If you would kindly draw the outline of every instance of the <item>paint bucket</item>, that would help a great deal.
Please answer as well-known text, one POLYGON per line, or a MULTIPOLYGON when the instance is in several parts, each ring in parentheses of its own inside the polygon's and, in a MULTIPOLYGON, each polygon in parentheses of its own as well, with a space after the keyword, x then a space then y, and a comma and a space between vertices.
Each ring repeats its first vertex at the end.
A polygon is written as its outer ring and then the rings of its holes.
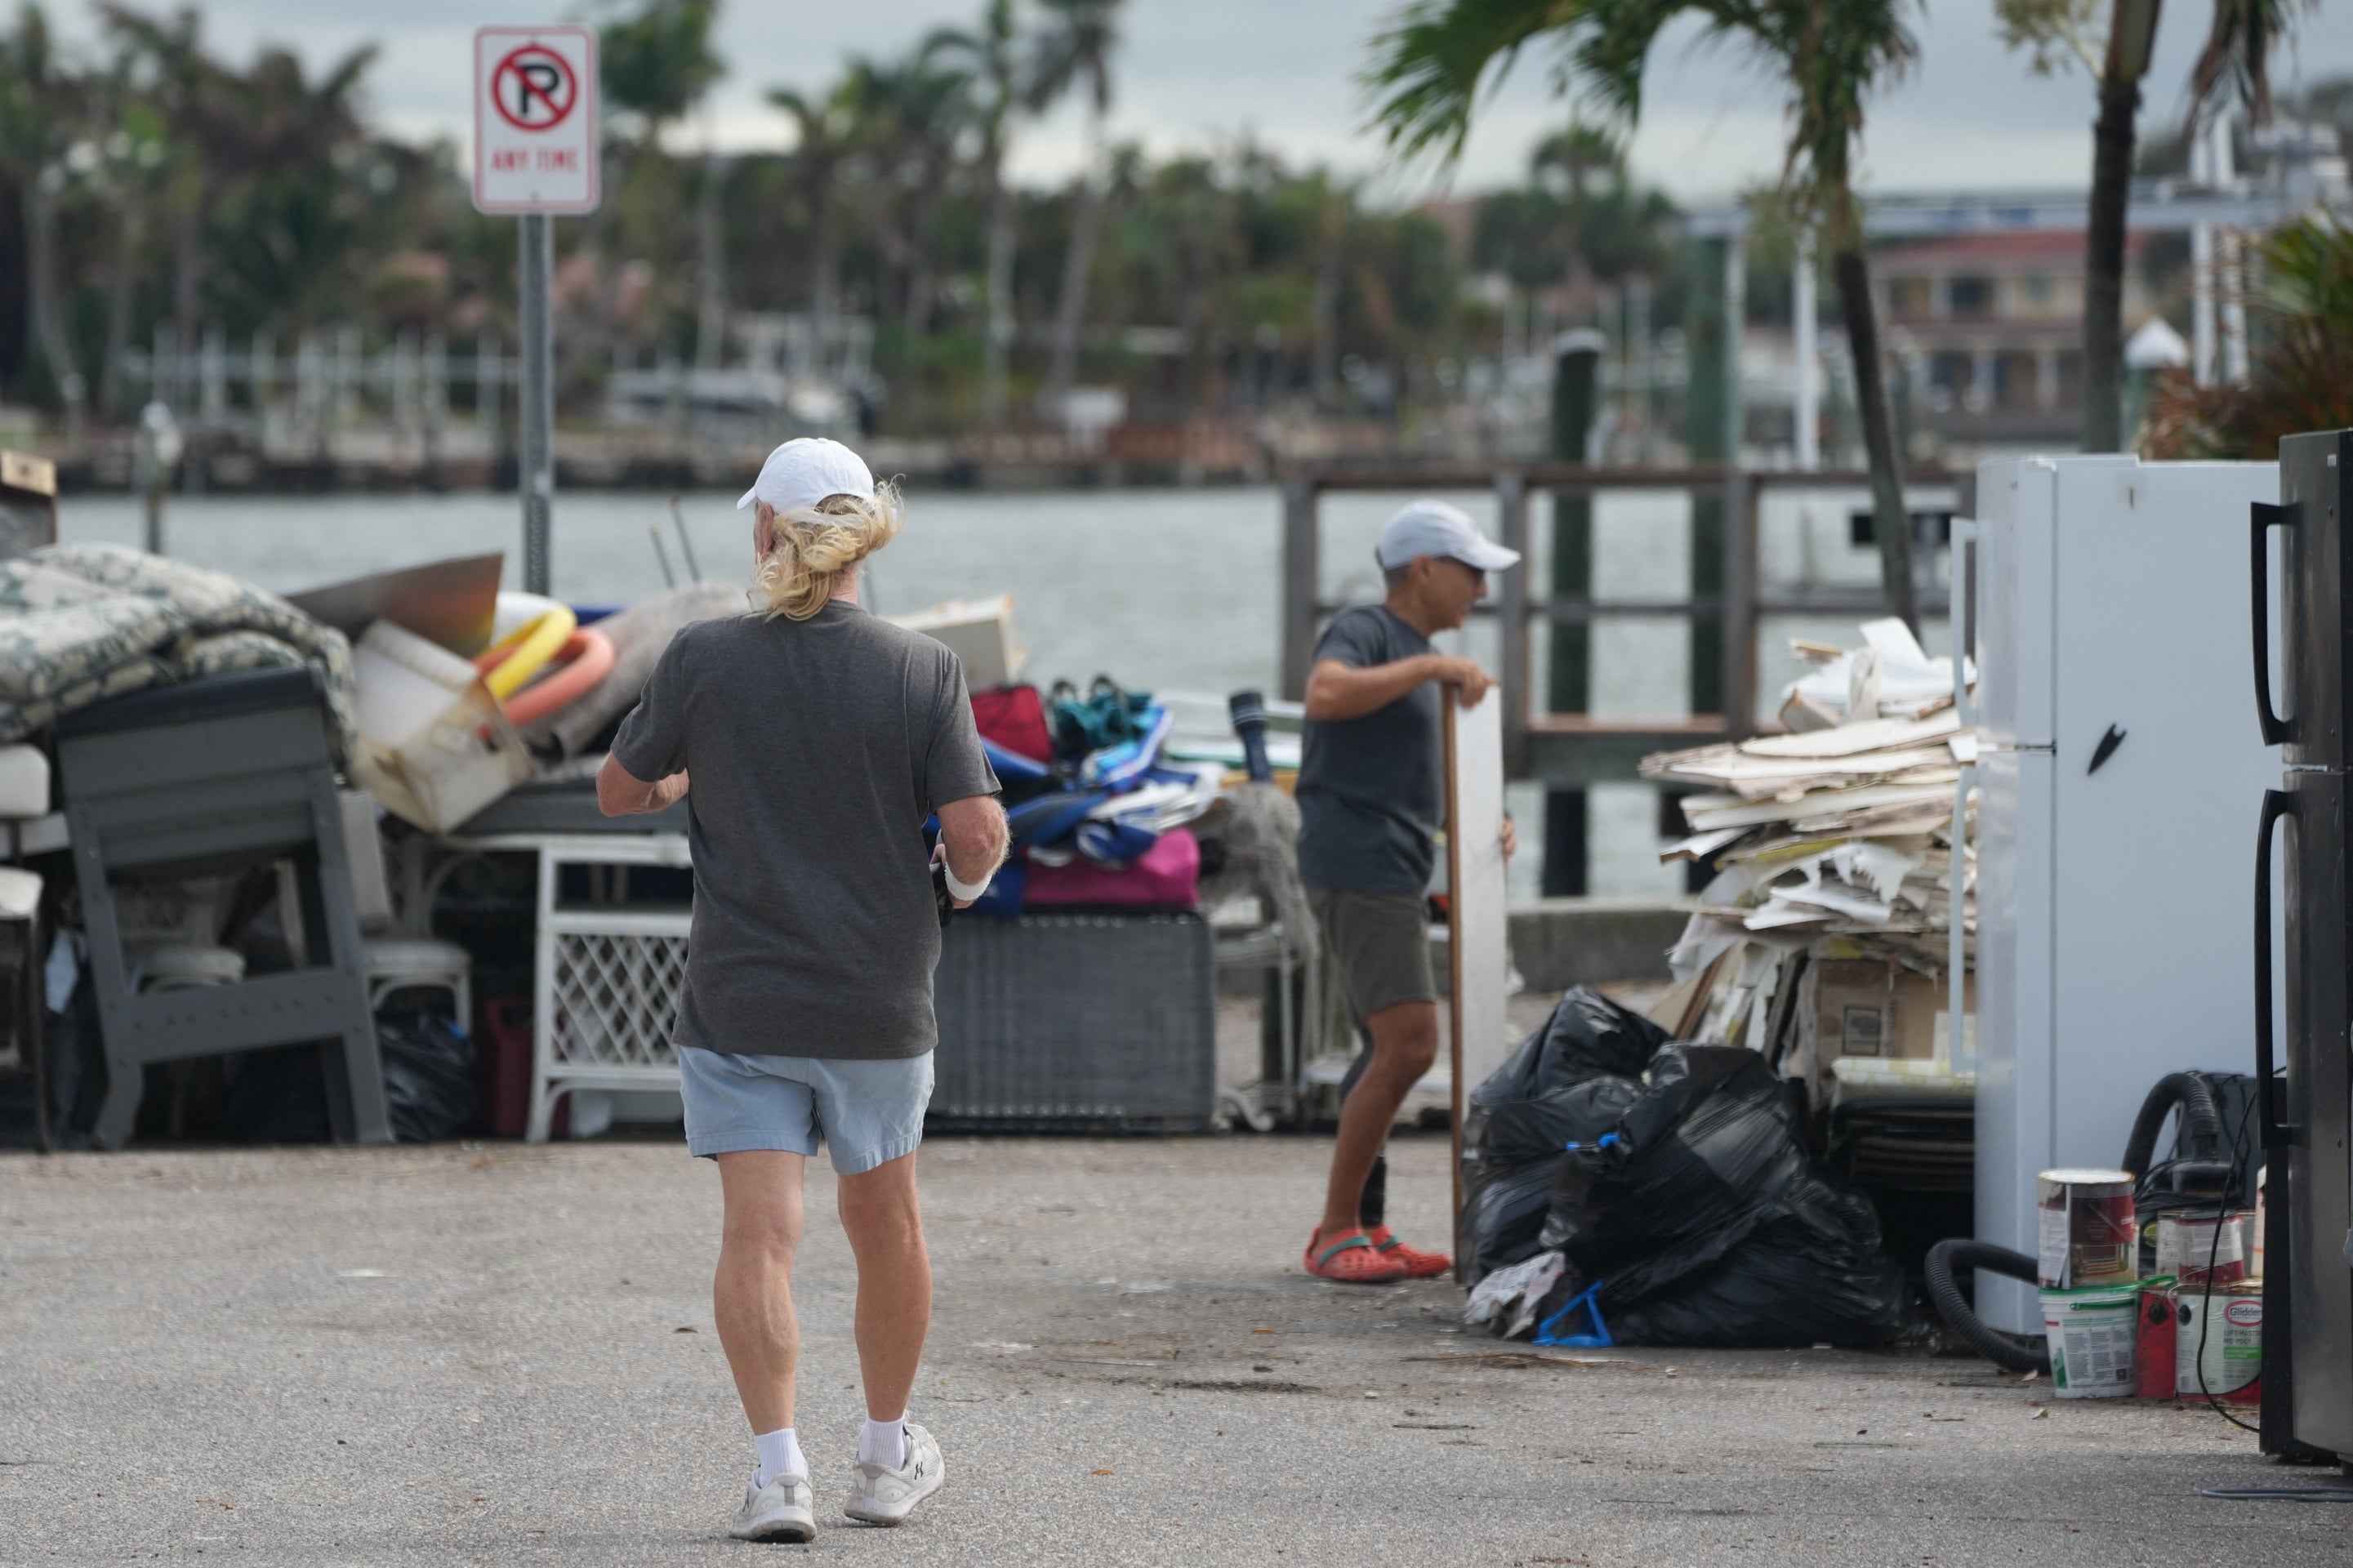
POLYGON ((2136 1385, 2137 1396, 2146 1399, 2173 1399, 2176 1395, 2176 1303, 2173 1279, 2162 1277, 2140 1282, 2138 1289, 2138 1311, 2135 1350, 2136 1385))
POLYGON ((2096 1398, 2130 1396, 2136 1392, 2135 1347, 2139 1327, 2139 1293, 2134 1283, 2039 1292, 2056 1396, 2062 1398, 2096 1398))
POLYGON ((2177 1394, 2183 1399, 2203 1401, 2209 1394, 2228 1404, 2249 1405, 2260 1402, 2263 1309, 2261 1283, 2245 1281, 2211 1288, 2181 1286, 2177 1290, 2177 1394))
POLYGON ((2174 1276, 2184 1287, 2233 1283, 2250 1279, 2249 1244, 2255 1221, 2251 1211, 2179 1213, 2159 1215, 2156 1225, 2156 1265, 2158 1274, 2174 1276))
POLYGON ((2038 1284, 2046 1290, 2069 1290, 2130 1282, 2137 1277, 2138 1225, 2134 1202, 2135 1177, 2129 1173, 2116 1170, 2059 1169, 2042 1172, 2037 1179, 2039 1234, 2038 1284))
POLYGON ((2263 1221, 2259 1197, 2257 1208, 2232 1211, 2240 1227, 2242 1254, 2245 1260, 2246 1280, 2259 1282, 2263 1277, 2262 1227, 2263 1221))

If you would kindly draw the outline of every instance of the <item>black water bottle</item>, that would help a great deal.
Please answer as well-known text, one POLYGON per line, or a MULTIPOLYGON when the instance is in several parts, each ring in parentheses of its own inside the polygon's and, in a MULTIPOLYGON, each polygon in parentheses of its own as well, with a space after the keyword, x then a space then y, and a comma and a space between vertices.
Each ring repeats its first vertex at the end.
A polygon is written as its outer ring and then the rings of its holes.
POLYGON ((1272 771, 1266 747, 1268 720, 1262 694, 1254 689, 1232 692, 1228 700, 1233 730, 1243 745, 1246 770, 1250 780, 1264 783, 1272 781, 1272 771))

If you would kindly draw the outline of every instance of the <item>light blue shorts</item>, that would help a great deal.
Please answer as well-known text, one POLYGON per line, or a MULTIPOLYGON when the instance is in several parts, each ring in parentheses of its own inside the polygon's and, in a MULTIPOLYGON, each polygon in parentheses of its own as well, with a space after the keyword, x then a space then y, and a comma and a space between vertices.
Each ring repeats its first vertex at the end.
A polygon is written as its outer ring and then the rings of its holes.
POLYGON ((886 1060, 839 1059, 717 1053, 693 1046, 679 1048, 686 1131, 691 1154, 701 1157, 744 1151, 786 1151, 813 1157, 824 1143, 838 1174, 860 1174, 914 1151, 921 1142, 923 1120, 934 1085, 933 1055, 886 1060))

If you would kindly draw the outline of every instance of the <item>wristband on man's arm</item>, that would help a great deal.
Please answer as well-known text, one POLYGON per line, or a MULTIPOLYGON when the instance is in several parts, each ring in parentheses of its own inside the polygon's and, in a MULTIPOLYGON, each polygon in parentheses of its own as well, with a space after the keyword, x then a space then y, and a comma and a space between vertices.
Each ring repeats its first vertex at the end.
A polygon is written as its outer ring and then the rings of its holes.
POLYGON ((976 884, 964 883, 954 872, 944 840, 935 847, 934 861, 939 867, 945 885, 955 898, 967 902, 977 900, 987 889, 993 878, 994 868, 976 884))

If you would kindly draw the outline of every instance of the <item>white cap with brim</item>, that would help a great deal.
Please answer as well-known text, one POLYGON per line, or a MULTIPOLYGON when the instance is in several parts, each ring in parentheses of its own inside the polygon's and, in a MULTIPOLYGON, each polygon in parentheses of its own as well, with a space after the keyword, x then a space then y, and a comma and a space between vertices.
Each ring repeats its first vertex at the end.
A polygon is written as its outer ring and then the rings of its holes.
POLYGON ((1377 560, 1385 571, 1406 565, 1418 556, 1456 559, 1482 573, 1506 569, 1520 563, 1521 553, 1489 542, 1464 510, 1441 500, 1424 497, 1406 504, 1383 528, 1377 549, 1377 560))
POLYGON ((810 510, 831 497, 841 494, 870 500, 875 496, 875 483, 867 464, 846 446, 828 438, 804 437, 783 442, 769 454, 753 487, 738 501, 738 510, 750 506, 756 500, 764 501, 779 513, 810 510))

